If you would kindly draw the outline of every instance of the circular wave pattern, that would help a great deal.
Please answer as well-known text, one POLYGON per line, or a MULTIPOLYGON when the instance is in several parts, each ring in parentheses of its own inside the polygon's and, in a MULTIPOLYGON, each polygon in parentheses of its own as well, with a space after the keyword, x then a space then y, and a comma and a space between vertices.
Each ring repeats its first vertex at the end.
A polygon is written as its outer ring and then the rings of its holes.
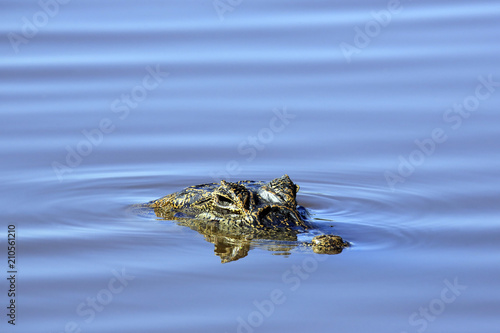
POLYGON ((333 226, 333 233, 338 234, 353 244, 353 250, 395 249, 420 246, 425 238, 425 232, 418 223, 423 217, 427 200, 423 197, 413 193, 393 193, 381 188, 366 187, 358 184, 310 184, 306 183, 302 185, 304 189, 299 195, 298 200, 300 204, 308 208, 313 222, 320 228, 328 228, 333 226), (310 188, 319 189, 319 191, 311 191, 310 188))
MULTIPOLYGON (((352 250, 394 249, 419 246, 425 238, 425 232, 418 223, 425 211, 426 199, 416 193, 399 193, 395 194, 384 189, 349 183, 343 184, 331 184, 300 180, 301 188, 298 195, 298 203, 307 208, 311 220, 318 228, 321 233, 337 234, 353 244, 352 250)), ((166 184, 165 179, 157 176, 145 177, 132 174, 124 174, 116 177, 107 177, 103 175, 68 181, 65 185, 65 191, 47 184, 38 188, 44 193, 38 193, 51 198, 50 204, 38 208, 48 217, 52 216, 55 220, 63 213, 66 217, 63 222, 69 226, 82 228, 82 216, 92 226, 92 220, 107 221, 112 225, 100 227, 106 230, 118 227, 124 219, 130 220, 130 212, 126 212, 129 205, 148 201, 161 192, 160 196, 178 190, 177 184, 191 185, 192 179, 183 180, 176 177, 174 186, 166 184)), ((310 235, 304 235, 305 240, 315 232, 310 235)), ((139 228, 133 228, 136 233, 139 228)))

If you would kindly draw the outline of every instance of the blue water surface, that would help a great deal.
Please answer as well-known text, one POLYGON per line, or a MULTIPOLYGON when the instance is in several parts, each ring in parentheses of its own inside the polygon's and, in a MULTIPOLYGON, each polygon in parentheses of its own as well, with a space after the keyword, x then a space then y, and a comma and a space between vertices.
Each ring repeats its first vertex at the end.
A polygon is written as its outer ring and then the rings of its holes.
POLYGON ((0 205, 3 239, 0 328, 10 332, 312 332, 498 332, 499 321, 500 161, 500 4, 496 1, 328 1, 324 0, 270 1, 189 0, 177 1, 2 1, 0 28, 0 142, 2 195, 0 205), (225 180, 269 180, 287 174, 299 185, 298 203, 308 208, 313 219, 354 244, 339 255, 318 255, 302 247, 286 248, 273 241, 254 240, 246 257, 224 264, 214 252, 214 245, 192 229, 129 211, 129 205, 146 202, 191 185, 225 180), (7 234, 9 224, 16 228, 16 296, 8 297, 7 234), (8 322, 10 299, 16 303, 15 326, 8 322))

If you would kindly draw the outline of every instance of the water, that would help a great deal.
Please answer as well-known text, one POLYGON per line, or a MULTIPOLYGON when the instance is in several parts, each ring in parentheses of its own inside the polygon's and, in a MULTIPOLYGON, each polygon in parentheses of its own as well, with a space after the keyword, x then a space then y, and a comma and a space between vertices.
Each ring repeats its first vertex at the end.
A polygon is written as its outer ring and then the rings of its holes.
POLYGON ((497 332, 499 325, 499 171, 500 42, 500 5, 494 1, 402 1, 396 8, 385 1, 243 1, 218 12, 211 1, 105 1, 72 1, 42 10, 37 1, 2 1, 0 53, 1 181, 2 186, 1 215, 4 247, 9 224, 16 227, 16 326, 8 324, 7 252, 3 249, 2 330, 13 332, 274 332, 278 331, 463 332, 497 332), (337 256, 317 255, 300 247, 284 251, 271 251, 273 243, 255 241, 246 257, 223 265, 214 252, 214 246, 194 231, 171 222, 137 216, 126 210, 130 204, 145 202, 195 184, 227 179, 271 180, 286 173, 301 187, 297 201, 308 208, 319 223, 334 224, 333 231, 354 244, 337 256))

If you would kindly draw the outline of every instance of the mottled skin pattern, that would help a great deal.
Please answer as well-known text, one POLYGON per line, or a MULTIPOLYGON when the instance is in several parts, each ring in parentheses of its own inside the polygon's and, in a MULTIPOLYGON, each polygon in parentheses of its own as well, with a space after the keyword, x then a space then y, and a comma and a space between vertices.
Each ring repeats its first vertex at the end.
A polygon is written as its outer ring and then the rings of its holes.
MULTIPOLYGON (((305 232, 313 227, 306 220, 307 212, 303 207, 297 206, 296 197, 299 187, 291 181, 287 174, 268 183, 264 182, 249 181, 229 182, 223 180, 219 183, 196 185, 147 203, 145 206, 153 208, 158 217, 169 220, 174 220, 180 224, 185 225, 203 234, 207 240, 216 245, 216 252, 224 262, 236 260, 247 255, 251 239, 269 239, 281 241, 297 241, 297 234, 305 232)), ((340 237, 332 235, 321 235, 313 238, 312 242, 305 245, 312 246, 314 252, 332 254, 341 253, 342 249, 350 245, 340 237)))

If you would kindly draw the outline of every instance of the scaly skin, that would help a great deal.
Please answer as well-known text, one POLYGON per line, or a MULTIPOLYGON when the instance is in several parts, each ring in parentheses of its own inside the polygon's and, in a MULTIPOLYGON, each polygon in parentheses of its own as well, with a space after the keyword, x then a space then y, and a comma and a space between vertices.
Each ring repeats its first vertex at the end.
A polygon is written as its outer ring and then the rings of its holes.
MULTIPOLYGON (((299 210, 297 206, 296 197, 299 187, 291 181, 287 174, 268 183, 251 181, 228 182, 223 180, 219 183, 212 183, 192 186, 180 191, 147 203, 146 207, 153 208, 158 217, 168 220, 174 220, 180 224, 185 225, 205 235, 206 239, 216 245, 216 253, 221 256, 222 262, 236 260, 247 255, 251 239, 267 239, 287 241, 296 241, 298 233, 304 232, 313 227, 305 221, 305 209, 299 210)), ((314 252, 332 254, 340 253, 342 249, 350 245, 340 237, 332 235, 321 235, 313 238, 312 243, 305 244, 313 247, 314 252)))

